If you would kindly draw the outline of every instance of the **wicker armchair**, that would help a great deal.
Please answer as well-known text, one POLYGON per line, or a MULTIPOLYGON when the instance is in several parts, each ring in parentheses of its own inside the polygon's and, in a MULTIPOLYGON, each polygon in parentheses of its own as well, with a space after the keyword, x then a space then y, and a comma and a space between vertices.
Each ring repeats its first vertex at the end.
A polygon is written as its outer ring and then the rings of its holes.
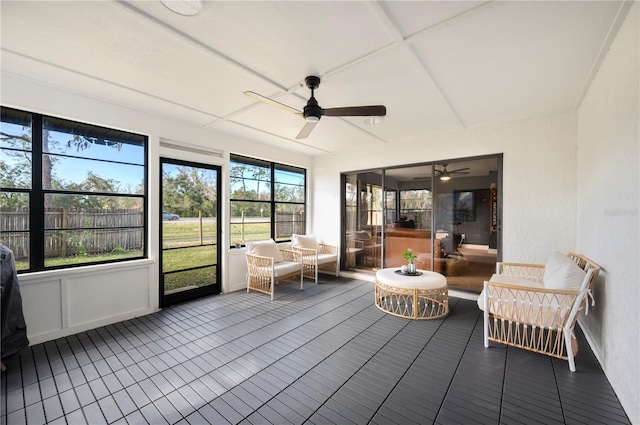
POLYGON ((247 242, 247 249, 246 258, 248 271, 247 274, 247 292, 253 290, 269 294, 273 301, 275 285, 279 282, 299 277, 300 281, 300 289, 303 290, 303 280, 302 257, 300 253, 292 250, 283 249, 279 249, 273 240, 266 241, 247 242))
POLYGON ((600 266, 583 256, 569 252, 566 258, 583 270, 572 276, 573 281, 576 285, 563 289, 551 284, 550 269, 558 270, 557 266, 534 264, 510 263, 497 263, 496 272, 489 281, 484 281, 484 289, 478 300, 478 305, 484 312, 484 346, 489 348, 489 341, 494 341, 567 360, 571 371, 576 371, 574 358, 577 353, 578 346, 574 331, 575 324, 580 313, 584 308, 588 313, 588 304, 593 284, 600 270, 600 266))
POLYGON ((303 276, 314 280, 316 284, 318 281, 318 269, 332 269, 337 277, 339 273, 339 264, 338 247, 322 243, 318 243, 314 236, 310 235, 305 236, 301 235, 293 235, 292 240, 292 246, 293 250, 301 254, 304 273, 303 276))

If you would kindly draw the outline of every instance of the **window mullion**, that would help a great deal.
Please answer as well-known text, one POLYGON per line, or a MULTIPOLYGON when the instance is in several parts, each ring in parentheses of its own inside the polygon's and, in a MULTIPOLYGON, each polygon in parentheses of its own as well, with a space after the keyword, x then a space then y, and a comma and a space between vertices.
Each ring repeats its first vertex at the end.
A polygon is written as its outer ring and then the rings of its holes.
POLYGON ((276 234, 276 215, 275 192, 275 164, 270 162, 270 193, 271 215, 271 234, 273 239, 277 241, 276 234))
POLYGON ((44 267, 45 255, 45 247, 43 242, 45 239, 45 207, 43 185, 42 181, 43 171, 43 122, 42 115, 36 114, 32 114, 32 176, 31 191, 29 199, 30 223, 30 250, 29 270, 42 270, 44 267))

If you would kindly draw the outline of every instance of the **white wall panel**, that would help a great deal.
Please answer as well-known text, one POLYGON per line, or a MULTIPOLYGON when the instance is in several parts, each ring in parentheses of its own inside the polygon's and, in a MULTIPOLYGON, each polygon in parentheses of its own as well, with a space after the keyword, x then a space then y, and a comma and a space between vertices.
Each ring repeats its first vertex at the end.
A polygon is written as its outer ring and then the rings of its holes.
POLYGON ((62 287, 61 280, 55 278, 30 281, 20 276, 19 279, 20 290, 23 301, 23 310, 29 338, 31 342, 43 338, 47 335, 61 331, 64 327, 64 323, 62 299, 62 287))
POLYGON ((151 308, 149 297, 149 268, 131 268, 127 267, 123 270, 119 268, 106 273, 102 272, 90 273, 70 277, 64 280, 67 295, 68 327, 74 327, 88 325, 112 316, 116 314, 126 314, 146 310, 151 308))
POLYGON ((233 249, 229 251, 228 262, 228 275, 226 288, 223 288, 223 292, 232 292, 238 290, 246 290, 247 286, 246 279, 247 267, 246 263, 245 248, 233 249))
POLYGON ((19 280, 28 335, 31 344, 35 344, 153 312, 157 307, 154 303, 154 292, 149 289, 153 286, 158 287, 154 277, 155 261, 149 260, 136 260, 131 262, 89 266, 19 275, 19 280))

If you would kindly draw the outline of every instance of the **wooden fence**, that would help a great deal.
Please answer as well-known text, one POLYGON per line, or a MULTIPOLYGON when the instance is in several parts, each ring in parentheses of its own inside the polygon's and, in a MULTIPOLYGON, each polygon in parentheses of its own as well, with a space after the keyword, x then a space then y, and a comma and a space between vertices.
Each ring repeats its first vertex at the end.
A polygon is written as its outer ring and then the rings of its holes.
MULTIPOLYGON (((48 208, 45 212, 45 256, 49 258, 88 254, 101 254, 111 252, 118 249, 142 249, 144 238, 144 218, 141 210, 115 209, 99 209, 79 211, 68 210, 63 208, 48 208)), ((28 258, 29 250, 29 214, 28 209, 10 209, 0 208, 0 228, 2 232, 0 240, 14 251, 16 259, 28 258)))
POLYGON ((275 230, 275 235, 276 239, 289 237, 293 234, 305 234, 305 226, 304 215, 299 213, 276 213, 275 222, 276 223, 275 230))
MULTIPOLYGON (((49 258, 108 253, 120 249, 142 249, 144 240, 144 218, 141 210, 115 209, 106 210, 101 209, 77 211, 60 208, 47 208, 45 213, 45 256, 49 258)), ((17 209, 0 208, 0 242, 12 249, 17 260, 29 257, 29 213, 27 208, 17 209)), ((304 214, 294 213, 276 213, 276 239, 287 238, 294 234, 305 234, 304 214)), ((243 218, 239 225, 253 220, 243 218)))

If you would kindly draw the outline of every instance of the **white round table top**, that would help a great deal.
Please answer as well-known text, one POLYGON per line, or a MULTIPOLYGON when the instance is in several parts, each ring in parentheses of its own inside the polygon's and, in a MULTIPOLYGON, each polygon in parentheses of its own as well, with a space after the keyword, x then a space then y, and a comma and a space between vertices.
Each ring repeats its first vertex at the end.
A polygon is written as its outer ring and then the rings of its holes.
POLYGON ((400 288, 411 289, 417 288, 420 289, 434 289, 443 287, 447 285, 446 278, 442 274, 425 270, 416 270, 423 273, 421 275, 413 276, 396 273, 399 268, 386 268, 376 271, 376 281, 383 284, 400 288))

